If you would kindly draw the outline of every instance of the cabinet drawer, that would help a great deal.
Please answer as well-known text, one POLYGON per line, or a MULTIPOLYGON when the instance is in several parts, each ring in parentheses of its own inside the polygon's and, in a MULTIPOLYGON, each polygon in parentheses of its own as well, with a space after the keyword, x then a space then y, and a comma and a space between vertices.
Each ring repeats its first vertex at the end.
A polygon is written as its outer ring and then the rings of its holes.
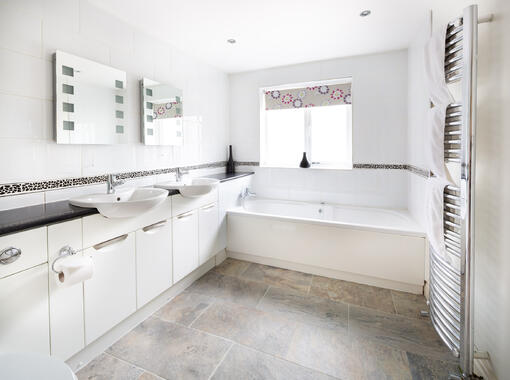
POLYGON ((199 264, 201 265, 211 258, 219 250, 217 241, 219 229, 218 206, 216 202, 202 207, 198 210, 199 214, 199 264))
POLYGON ((47 231, 46 227, 34 229, 13 234, 0 237, 0 251, 10 247, 12 247, 20 250, 20 254, 17 259, 7 264, 0 264, 0 278, 7 276, 38 265, 47 262, 47 231))
POLYGON ((176 283, 197 268, 199 264, 198 223, 198 211, 195 210, 172 218, 173 232, 173 281, 176 283))
POLYGON ((0 280, 0 353, 13 352, 35 352, 47 355, 50 353, 49 340, 48 290, 48 264, 43 264, 0 280))
POLYGON ((167 289, 172 285, 172 225, 171 220, 167 221, 166 220, 145 227, 136 231, 137 295, 137 307, 139 308, 153 299, 167 289))
POLYGON ((89 344, 130 315, 136 311, 136 279, 135 256, 135 244, 134 233, 130 233, 125 239, 104 247, 97 246, 88 249, 83 253, 92 257, 95 266, 93 277, 84 282, 85 343, 89 344))
POLYGON ((176 216, 201 207, 218 201, 218 192, 217 187, 209 193, 199 197, 195 198, 186 198, 179 195, 174 195, 171 197, 172 201, 172 216, 176 216))

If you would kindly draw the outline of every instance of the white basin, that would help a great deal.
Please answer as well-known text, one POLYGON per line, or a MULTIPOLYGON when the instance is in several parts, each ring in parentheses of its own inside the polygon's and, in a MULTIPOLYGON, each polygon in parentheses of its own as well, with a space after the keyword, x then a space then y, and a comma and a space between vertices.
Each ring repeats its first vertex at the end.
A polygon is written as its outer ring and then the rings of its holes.
POLYGON ((68 200, 73 205, 88 208, 97 208, 101 215, 110 218, 124 218, 136 216, 148 211, 164 201, 168 195, 168 191, 160 188, 134 188, 132 189, 119 191, 113 194, 94 194, 86 195, 68 200))
POLYGON ((173 181, 157 184, 154 186, 156 187, 169 190, 178 190, 183 197, 194 198, 204 195, 208 193, 214 189, 218 184, 219 180, 211 178, 195 178, 188 181, 184 181, 178 182, 173 181))

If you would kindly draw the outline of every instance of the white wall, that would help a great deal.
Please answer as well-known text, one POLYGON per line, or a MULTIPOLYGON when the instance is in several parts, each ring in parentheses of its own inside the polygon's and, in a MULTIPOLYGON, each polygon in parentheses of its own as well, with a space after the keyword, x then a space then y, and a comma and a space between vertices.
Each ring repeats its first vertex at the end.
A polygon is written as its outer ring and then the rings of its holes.
MULTIPOLYGON (((507 359, 510 348, 510 324, 508 323, 510 310, 510 257, 509 253, 510 241, 510 204, 508 167, 510 166, 510 138, 508 105, 510 101, 510 3, 505 0, 487 0, 479 3, 479 15, 484 16, 492 12, 495 18, 491 24, 479 24, 478 116, 476 159, 476 202, 475 239, 476 243, 475 258, 475 344, 478 351, 489 353, 496 373, 499 379, 506 379, 510 370, 510 363, 507 359)), ((418 107, 423 107, 423 98, 413 90, 423 85, 421 58, 424 42, 422 33, 417 36, 409 51, 409 154, 410 162, 416 164, 425 163, 422 149, 423 135, 421 117, 414 117, 419 114, 418 107)), ((439 0, 431 0, 433 26, 435 30, 449 21, 461 15, 463 8, 474 3, 470 0, 454 0, 446 2, 439 0)), ((416 178, 411 178, 410 183, 409 209, 417 216, 423 215, 424 208, 419 205, 423 198, 423 184, 416 178)))
POLYGON ((0 163, 0 183, 104 174, 110 172, 160 168, 225 160, 228 137, 228 76, 222 72, 141 33, 136 29, 97 9, 85 0, 4 0, 0 2, 0 163), (64 51, 127 71, 128 109, 125 129, 130 143, 122 145, 57 145, 53 138, 53 89, 52 56, 56 49, 64 51), (201 127, 188 126, 185 131, 185 147, 145 147, 140 143, 139 120, 139 79, 143 76, 173 85, 184 90, 184 115, 201 115, 204 121, 201 127))
MULTIPOLYGON (((302 82, 332 79, 353 76, 353 163, 406 163, 407 147, 407 50, 378 54, 344 58, 275 68, 230 75, 230 140, 234 147, 235 159, 242 161, 259 161, 259 89, 263 87, 302 82)), ((402 170, 355 170, 283 169, 258 168, 254 184, 259 195, 284 198, 338 202, 400 208, 407 208, 407 173, 402 170)))
MULTIPOLYGON (((414 38, 408 50, 408 115, 407 156, 408 164, 412 165, 429 170, 425 154, 426 136, 425 130, 427 121, 427 114, 430 107, 430 102, 428 97, 424 63, 425 55, 424 47, 431 34, 431 14, 423 20, 423 24, 414 38)), ((426 226, 426 216, 425 212, 426 202, 426 193, 427 179, 410 173, 408 176, 408 207, 409 211, 415 220, 423 226, 426 226)))

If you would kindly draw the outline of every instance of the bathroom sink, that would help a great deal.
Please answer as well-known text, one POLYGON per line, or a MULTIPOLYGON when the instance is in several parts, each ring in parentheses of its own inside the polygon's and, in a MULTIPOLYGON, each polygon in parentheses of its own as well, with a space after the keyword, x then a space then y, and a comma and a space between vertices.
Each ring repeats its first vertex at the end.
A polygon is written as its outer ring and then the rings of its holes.
POLYGON ((178 190, 180 194, 184 197, 191 198, 195 198, 206 194, 213 190, 218 184, 220 180, 209 178, 195 178, 190 180, 177 182, 174 181, 157 184, 154 186, 156 187, 169 190, 178 190))
POLYGON ((97 208, 100 214, 109 218, 124 218, 136 216, 148 211, 164 201, 168 195, 168 191, 160 188, 135 188, 127 190, 119 191, 112 194, 94 194, 86 195, 68 200, 73 205, 88 208, 97 208))

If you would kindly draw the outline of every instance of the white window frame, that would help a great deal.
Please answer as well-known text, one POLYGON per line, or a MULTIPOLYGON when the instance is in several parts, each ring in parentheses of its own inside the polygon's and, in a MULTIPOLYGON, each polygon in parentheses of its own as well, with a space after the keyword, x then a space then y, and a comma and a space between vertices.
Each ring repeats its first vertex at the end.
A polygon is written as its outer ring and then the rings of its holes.
MULTIPOLYGON (((260 88, 259 92, 260 116, 260 161, 259 165, 262 167, 282 167, 266 163, 264 158, 268 155, 265 151, 267 145, 267 112, 265 108, 265 92, 268 91, 307 87, 345 83, 352 83, 352 77, 321 81, 309 82, 260 88)), ((351 105, 349 140, 350 151, 349 155, 351 158, 350 163, 338 163, 316 162, 310 161, 310 169, 327 169, 352 170, 352 103, 351 105)), ((304 150, 309 160, 312 158, 311 151, 312 120, 311 113, 312 108, 304 108, 304 150)), ((288 168, 299 168, 298 164, 288 168)))

